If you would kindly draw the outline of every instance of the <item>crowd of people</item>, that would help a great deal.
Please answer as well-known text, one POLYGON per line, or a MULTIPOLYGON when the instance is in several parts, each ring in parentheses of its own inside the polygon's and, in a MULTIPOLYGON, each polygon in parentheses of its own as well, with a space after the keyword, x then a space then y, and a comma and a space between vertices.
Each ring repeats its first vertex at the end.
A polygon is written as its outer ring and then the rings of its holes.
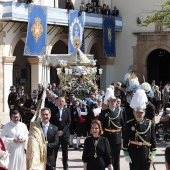
POLYGON ((110 9, 109 5, 103 4, 103 6, 99 6, 98 2, 92 1, 94 2, 88 3, 86 5, 83 3, 81 4, 80 9, 81 12, 84 11, 88 13, 94 13, 106 15, 118 16, 119 14, 119 9, 118 11, 115 5, 113 10, 110 9))
MULTIPOLYGON (((99 0, 92 0, 92 2, 90 3, 84 4, 86 3, 82 2, 80 8, 80 12, 84 12, 82 11, 89 13, 94 13, 106 15, 119 16, 119 11, 116 7, 115 5, 113 10, 110 9, 109 5, 105 4, 104 3, 101 7, 99 4, 99 0)), ((65 9, 67 9, 68 11, 72 10, 75 10, 74 5, 72 1, 73 0, 69 0, 66 2, 65 9)), ((34 3, 33 2, 33 0, 26 0, 27 5, 28 4, 34 3)), ((25 2, 24 0, 23 1, 21 0, 22 1, 18 1, 22 3, 25 2)))
MULTIPOLYGON (((84 12, 82 11, 89 13, 94 13, 106 15, 118 16, 119 14, 119 9, 118 11, 115 5, 113 10, 110 9, 109 5, 103 4, 103 6, 100 6, 99 4, 99 0, 94 0, 90 3, 84 4, 84 2, 82 2, 80 8, 80 12, 84 12)), ((72 1, 71 0, 67 0, 69 1, 66 4, 66 8, 68 11, 73 10, 74 10, 74 6, 72 1)))
MULTIPOLYGON (((155 116, 159 113, 161 106, 161 96, 164 96, 167 89, 167 84, 160 93, 159 88, 152 80, 151 88, 153 91, 153 96, 144 88, 133 90, 126 84, 122 84, 121 82, 113 82, 106 90, 106 92, 102 90, 97 90, 89 94, 89 97, 81 98, 73 94, 63 97, 61 88, 54 83, 46 88, 44 88, 42 84, 38 84, 38 89, 34 90, 30 96, 24 93, 24 87, 20 85, 18 89, 14 86, 10 86, 10 92, 8 98, 8 103, 10 110, 10 115, 11 121, 4 126, 1 136, 10 154, 10 158, 9 170, 25 170, 28 135, 30 127, 30 122, 36 112, 40 100, 44 91, 46 94, 44 108, 40 110, 41 121, 40 126, 44 135, 44 140, 46 141, 47 149, 46 169, 51 170, 55 168, 57 156, 60 145, 62 149, 62 155, 63 169, 68 170, 68 148, 78 149, 83 148, 82 160, 84 164, 84 170, 98 169, 104 170, 106 166, 110 170, 120 170, 120 150, 123 149, 126 161, 129 163, 131 170, 149 170, 151 162, 156 154, 156 139, 154 125, 155 127, 155 116), (72 143, 74 138, 76 138, 76 143, 72 143), (80 141, 83 136, 84 140, 80 141)), ((170 106, 169 100, 162 102, 165 110, 170 106)))
POLYGON ((169 123, 170 104, 170 99, 169 101, 170 95, 170 85, 168 81, 164 86, 162 83, 162 81, 160 81, 158 85, 155 84, 155 80, 152 80, 151 87, 154 92, 154 96, 151 101, 155 107, 156 112, 155 110, 156 115, 159 115, 160 111, 162 111, 162 114, 160 120, 161 122, 165 122, 169 123))

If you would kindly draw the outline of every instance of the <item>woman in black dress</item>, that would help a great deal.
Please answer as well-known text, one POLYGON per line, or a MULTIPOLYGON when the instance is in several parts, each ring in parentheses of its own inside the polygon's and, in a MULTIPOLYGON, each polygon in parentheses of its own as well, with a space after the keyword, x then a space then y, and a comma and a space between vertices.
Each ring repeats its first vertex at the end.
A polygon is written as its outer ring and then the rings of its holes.
POLYGON ((91 124, 91 132, 92 136, 87 138, 85 141, 83 153, 82 158, 84 165, 84 170, 105 170, 106 167, 108 167, 108 170, 113 170, 112 165, 112 158, 110 154, 110 146, 108 141, 107 138, 101 136, 99 136, 103 134, 101 122, 98 120, 93 120, 91 124))

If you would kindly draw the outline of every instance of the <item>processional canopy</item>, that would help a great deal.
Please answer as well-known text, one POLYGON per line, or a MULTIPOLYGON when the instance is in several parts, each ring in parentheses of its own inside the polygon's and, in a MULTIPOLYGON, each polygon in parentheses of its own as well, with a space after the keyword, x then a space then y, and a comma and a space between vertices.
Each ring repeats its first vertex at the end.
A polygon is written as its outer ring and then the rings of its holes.
POLYGON ((47 55, 44 59, 44 63, 43 61, 44 66, 56 68, 57 74, 60 80, 60 84, 62 92, 62 95, 67 96, 72 93, 76 95, 81 98, 87 97, 91 92, 95 92, 98 88, 96 82, 99 78, 102 73, 102 69, 96 67, 96 60, 94 60, 94 56, 89 54, 84 54, 80 49, 76 49, 74 53, 70 54, 59 54, 47 55))

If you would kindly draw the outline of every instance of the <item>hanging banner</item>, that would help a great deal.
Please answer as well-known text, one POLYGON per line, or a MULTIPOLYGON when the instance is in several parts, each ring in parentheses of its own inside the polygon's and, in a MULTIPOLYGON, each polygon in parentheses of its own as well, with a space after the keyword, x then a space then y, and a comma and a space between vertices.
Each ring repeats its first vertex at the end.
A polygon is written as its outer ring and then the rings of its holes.
POLYGON ((109 57, 115 57, 116 54, 115 49, 115 18, 112 16, 107 15, 103 15, 103 40, 104 52, 104 56, 109 57))
POLYGON ((84 52, 84 24, 82 15, 78 11, 74 11, 69 13, 69 34, 68 45, 69 45, 68 49, 68 53, 73 53, 76 49, 80 49, 81 51, 83 50, 84 52))
POLYGON ((46 47, 47 29, 47 8, 43 6, 35 5, 31 5, 31 3, 28 7, 28 22, 27 33, 26 42, 24 50, 24 55, 29 56, 35 56, 42 55, 46 55, 46 47))

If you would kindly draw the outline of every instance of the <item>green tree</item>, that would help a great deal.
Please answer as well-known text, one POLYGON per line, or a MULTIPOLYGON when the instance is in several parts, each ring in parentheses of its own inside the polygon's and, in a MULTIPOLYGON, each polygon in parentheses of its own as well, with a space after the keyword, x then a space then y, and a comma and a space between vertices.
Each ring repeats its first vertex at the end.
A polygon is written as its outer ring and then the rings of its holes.
POLYGON ((151 23, 153 23, 165 26, 165 28, 170 28, 170 0, 167 0, 166 2, 162 4, 163 5, 157 3, 156 6, 160 7, 160 10, 156 10, 152 12, 154 13, 146 17, 147 18, 143 21, 142 22, 141 26, 146 26, 150 24, 151 23))

